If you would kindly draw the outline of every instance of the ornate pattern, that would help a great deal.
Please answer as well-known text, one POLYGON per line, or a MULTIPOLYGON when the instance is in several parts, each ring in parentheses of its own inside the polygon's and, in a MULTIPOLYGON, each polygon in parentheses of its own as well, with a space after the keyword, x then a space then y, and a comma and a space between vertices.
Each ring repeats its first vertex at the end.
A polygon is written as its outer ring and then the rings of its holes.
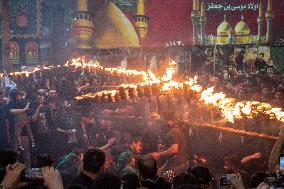
MULTIPOLYGON (((33 33, 17 34, 12 34, 11 33, 10 38, 22 39, 20 38, 24 39, 35 38, 39 38, 42 32, 42 25, 41 21, 42 23, 41 14, 42 14, 41 11, 41 4, 42 0, 32 0, 35 1, 36 12, 35 13, 36 16, 35 21, 35 32, 33 33)), ((1 34, 0 37, 2 37, 1 34)))

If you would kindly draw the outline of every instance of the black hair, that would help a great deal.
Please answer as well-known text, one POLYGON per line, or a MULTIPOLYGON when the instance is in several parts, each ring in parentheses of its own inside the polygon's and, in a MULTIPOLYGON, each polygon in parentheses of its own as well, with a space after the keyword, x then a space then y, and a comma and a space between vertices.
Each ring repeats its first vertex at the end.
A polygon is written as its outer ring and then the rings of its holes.
POLYGON ((83 161, 83 169, 91 172, 96 173, 100 171, 104 164, 106 159, 106 155, 105 154, 102 150, 96 149, 93 149, 89 150, 85 153, 83 161))
POLYGON ((210 185, 208 184, 212 181, 212 177, 211 176, 208 168, 203 166, 198 165, 196 166, 195 166, 190 169, 190 173, 196 178, 196 182, 197 184, 210 185))
POLYGON ((0 150, 0 167, 6 167, 7 165, 16 163, 18 159, 18 154, 16 152, 9 150, 0 150))
POLYGON ((121 188, 126 189, 135 189, 141 187, 140 183, 139 178, 136 174, 132 173, 131 173, 124 175, 122 178, 123 183, 123 187, 121 188))
POLYGON ((142 139, 143 138, 139 137, 135 136, 137 137, 132 137, 131 142, 137 143, 137 142, 141 141, 142 143, 142 139))
POLYGON ((173 184, 173 189, 175 189, 179 186, 187 184, 196 184, 196 177, 195 179, 194 175, 186 173, 182 173, 178 174, 178 175, 174 177, 172 184, 173 184))
POLYGON ((120 189, 121 187, 121 181, 120 177, 117 176, 113 174, 109 173, 104 173, 100 175, 95 179, 91 188, 92 189, 120 189))
POLYGON ((10 100, 11 104, 12 104, 16 103, 17 99, 15 98, 19 95, 21 95, 21 91, 17 90, 19 89, 14 89, 12 90, 11 90, 9 94, 10 98, 10 100))
POLYGON ((141 175, 144 179, 149 179, 153 178, 157 176, 158 169, 157 166, 157 162, 152 156, 148 155, 147 156, 143 156, 139 159, 138 159, 137 163, 137 167, 141 175))
POLYGON ((76 154, 77 155, 79 155, 85 152, 84 151, 82 148, 78 148, 76 147, 72 149, 72 152, 76 154))
POLYGON ((226 162, 228 162, 233 165, 236 166, 238 166, 240 161, 238 157, 234 155, 228 155, 230 156, 226 156, 223 160, 224 164, 226 162))
POLYGON ((36 167, 40 168, 48 166, 48 167, 53 166, 54 162, 55 162, 53 156, 49 154, 42 154, 38 156, 37 155, 35 162, 36 167))
POLYGON ((184 184, 184 185, 179 186, 175 189, 201 189, 201 187, 197 185, 188 184, 184 184))

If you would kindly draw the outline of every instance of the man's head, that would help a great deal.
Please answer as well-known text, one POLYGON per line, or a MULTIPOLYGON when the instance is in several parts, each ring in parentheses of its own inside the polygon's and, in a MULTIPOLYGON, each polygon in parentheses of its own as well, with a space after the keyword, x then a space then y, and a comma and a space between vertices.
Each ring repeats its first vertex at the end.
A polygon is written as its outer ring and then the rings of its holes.
POLYGON ((53 159, 52 155, 48 154, 43 154, 38 156, 37 156, 35 161, 36 167, 40 168, 48 166, 51 167, 49 166, 54 166, 54 157, 53 159))
POLYGON ((91 149, 93 150, 88 150, 85 154, 83 160, 83 170, 89 172, 93 174, 98 174, 102 173, 104 169, 104 165, 105 163, 106 157, 105 153, 101 150, 97 149, 91 149))
POLYGON ((79 148, 73 148, 72 152, 75 154, 76 154, 76 156, 77 160, 82 161, 84 158, 84 153, 83 149, 79 148))
POLYGON ((237 157, 233 155, 234 156, 229 156, 225 157, 223 161, 224 163, 224 168, 227 173, 234 173, 236 172, 238 168, 237 167, 239 164, 240 163, 238 158, 237 157))
POLYGON ((264 59, 264 53, 260 53, 259 56, 260 59, 264 59))
POLYGON ((134 166, 135 164, 135 159, 132 152, 130 150, 126 150, 126 151, 120 154, 118 158, 119 163, 121 163, 123 165, 129 165, 134 166))
POLYGON ((136 174, 132 173, 128 173, 130 174, 127 174, 122 177, 123 185, 123 189, 131 189, 138 188, 140 187, 140 183, 139 178, 136 174))
POLYGON ((121 179, 117 176, 110 173, 104 173, 100 175, 95 179, 95 180, 92 186, 90 187, 93 189, 120 189, 121 187, 121 179))
POLYGON ((196 184, 196 182, 195 177, 191 174, 185 173, 182 173, 178 174, 178 175, 174 177, 172 184, 173 188, 172 186, 173 189, 177 189, 177 187, 178 187, 185 184, 196 184))
POLYGON ((20 90, 16 89, 15 89, 11 91, 10 94, 10 98, 12 102, 14 102, 18 101, 22 99, 22 95, 20 90))
POLYGON ((18 159, 18 154, 16 152, 9 150, 0 150, 0 167, 6 167, 7 165, 16 163, 18 159))
POLYGON ((38 94, 36 98, 36 102, 39 106, 39 104, 44 104, 45 100, 45 98, 43 96, 39 95, 38 94))
POLYGON ((147 179, 151 179, 156 177, 157 175, 158 169, 156 160, 151 156, 149 155, 145 156, 143 156, 139 159, 138 159, 137 163, 137 167, 142 178, 147 179))
POLYGON ((56 99, 57 97, 57 91, 52 89, 53 90, 49 90, 48 95, 50 99, 56 99))
POLYGON ((196 184, 202 185, 209 186, 210 182, 212 181, 212 177, 211 176, 208 168, 203 166, 198 166, 200 165, 196 166, 195 166, 190 169, 190 173, 196 178, 196 184))
POLYGON ((130 145, 132 152, 136 154, 140 154, 142 149, 142 143, 141 139, 137 138, 134 138, 132 141, 131 145, 130 145))

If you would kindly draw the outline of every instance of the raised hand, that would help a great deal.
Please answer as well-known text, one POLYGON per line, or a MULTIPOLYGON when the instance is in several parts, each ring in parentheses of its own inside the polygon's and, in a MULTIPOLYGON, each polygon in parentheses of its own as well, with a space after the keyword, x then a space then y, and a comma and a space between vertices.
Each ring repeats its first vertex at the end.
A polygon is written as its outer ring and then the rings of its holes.
POLYGON ((58 171, 53 168, 55 167, 43 167, 42 169, 42 173, 44 181, 44 183, 48 188, 49 189, 63 189, 63 184, 62 179, 58 171))
POLYGON ((108 140, 108 144, 111 146, 116 143, 117 139, 116 138, 112 138, 108 140))
POLYGON ((20 187, 20 185, 23 185, 23 183, 21 183, 21 175, 25 167, 24 165, 19 163, 16 163, 12 165, 9 164, 6 168, 6 173, 3 180, 1 184, 2 184, 8 189, 12 189, 20 187))

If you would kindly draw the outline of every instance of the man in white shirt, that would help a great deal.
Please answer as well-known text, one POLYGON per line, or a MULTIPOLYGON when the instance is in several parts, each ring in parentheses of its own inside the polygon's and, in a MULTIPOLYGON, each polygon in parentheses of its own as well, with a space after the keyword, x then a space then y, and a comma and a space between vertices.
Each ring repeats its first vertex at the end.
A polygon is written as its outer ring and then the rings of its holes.
POLYGON ((1 80, 1 83, 0 88, 4 93, 4 97, 7 98, 9 94, 9 91, 16 88, 16 84, 11 80, 10 79, 8 75, 4 69, 4 71, 3 76, 1 80))

